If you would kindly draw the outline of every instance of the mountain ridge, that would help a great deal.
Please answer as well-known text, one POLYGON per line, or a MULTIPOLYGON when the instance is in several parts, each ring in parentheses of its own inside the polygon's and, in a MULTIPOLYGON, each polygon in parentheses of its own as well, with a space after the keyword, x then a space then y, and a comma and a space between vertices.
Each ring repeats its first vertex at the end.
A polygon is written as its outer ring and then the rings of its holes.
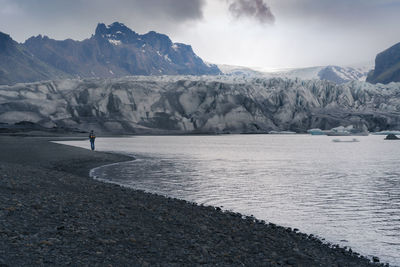
POLYGON ((2 33, 0 40, 0 47, 6 46, 9 41, 3 36, 8 36, 11 40, 14 51, 21 50, 21 53, 9 53, 4 49, 0 51, 0 56, 9 61, 21 61, 25 62, 29 59, 23 59, 26 54, 31 55, 34 67, 24 72, 29 74, 28 78, 19 68, 9 69, 5 59, 0 66, 0 84, 12 84, 18 82, 26 82, 50 79, 67 78, 82 78, 93 77, 112 78, 133 75, 212 75, 221 74, 217 66, 204 63, 202 59, 196 55, 190 45, 175 43, 166 35, 151 31, 142 35, 135 32, 120 22, 115 22, 107 26, 101 22, 97 25, 94 36, 80 41, 70 39, 62 40, 56 40, 40 35, 30 37, 22 45, 12 40, 10 36, 2 33), (41 76, 35 69, 42 70, 41 76), (6 76, 12 72, 16 74, 12 76, 6 76))
POLYGON ((9 84, 17 82, 29 82, 37 79, 46 80, 56 77, 65 78, 70 77, 63 72, 54 69, 49 65, 38 59, 26 49, 23 45, 19 44, 10 37, 10 35, 0 32, 0 84, 9 84))
POLYGON ((299 78, 305 80, 310 80, 314 79, 331 81, 340 84, 356 80, 365 81, 365 80, 370 69, 372 69, 369 64, 364 64, 361 66, 347 66, 343 67, 334 65, 297 68, 286 69, 277 71, 271 71, 259 70, 256 68, 219 64, 217 65, 223 74, 231 76, 245 76, 250 77, 252 76, 274 78, 272 77, 291 78, 299 78))

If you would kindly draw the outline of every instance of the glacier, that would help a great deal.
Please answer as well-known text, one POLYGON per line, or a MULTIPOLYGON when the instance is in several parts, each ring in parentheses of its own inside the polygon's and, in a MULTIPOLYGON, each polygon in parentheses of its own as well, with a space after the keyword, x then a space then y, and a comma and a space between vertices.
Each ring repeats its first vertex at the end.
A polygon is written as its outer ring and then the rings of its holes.
POLYGON ((347 83, 347 82, 355 80, 361 81, 365 81, 369 71, 374 68, 372 63, 366 63, 352 66, 336 66, 332 65, 326 66, 320 66, 300 68, 293 68, 269 70, 258 68, 252 68, 240 66, 227 65, 223 64, 218 64, 218 67, 224 75, 233 76, 261 77, 268 78, 286 78, 293 79, 297 78, 305 80, 309 80, 314 79, 330 81, 339 84, 347 83))
POLYGON ((387 85, 354 81, 342 84, 319 80, 306 80, 283 78, 220 76, 133 76, 109 79, 92 78, 84 79, 69 79, 16 84, 12 86, 0 86, 0 123, 14 124, 24 120, 46 127, 64 127, 87 131, 91 129, 106 133, 144 134, 211 133, 266 133, 272 131, 289 131, 304 133, 309 129, 318 128, 322 130, 351 125, 371 131, 400 130, 400 83, 391 83, 387 85))

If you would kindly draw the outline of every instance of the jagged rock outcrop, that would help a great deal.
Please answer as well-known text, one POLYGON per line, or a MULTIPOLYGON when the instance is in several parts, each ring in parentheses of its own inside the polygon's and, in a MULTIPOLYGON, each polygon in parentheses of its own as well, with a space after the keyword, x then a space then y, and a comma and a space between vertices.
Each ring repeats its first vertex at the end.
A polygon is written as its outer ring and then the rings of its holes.
POLYGON ((78 79, 42 82, 0 87, 0 123, 13 123, 21 121, 30 121, 48 127, 62 127, 75 128, 83 130, 94 129, 98 131, 120 133, 188 133, 193 132, 210 133, 248 133, 267 132, 273 130, 286 130, 303 132, 311 128, 329 129, 342 125, 352 125, 372 131, 391 129, 400 129, 400 83, 384 86, 361 82, 356 82, 340 85, 324 81, 306 81, 275 78, 271 79, 252 78, 244 79, 221 77, 166 76, 154 77, 139 76, 116 79, 92 79, 82 80, 78 79))
POLYGON ((368 74, 367 81, 374 84, 379 83, 387 84, 391 82, 400 82, 400 43, 397 44, 380 53, 376 56, 375 63, 375 69, 368 74))

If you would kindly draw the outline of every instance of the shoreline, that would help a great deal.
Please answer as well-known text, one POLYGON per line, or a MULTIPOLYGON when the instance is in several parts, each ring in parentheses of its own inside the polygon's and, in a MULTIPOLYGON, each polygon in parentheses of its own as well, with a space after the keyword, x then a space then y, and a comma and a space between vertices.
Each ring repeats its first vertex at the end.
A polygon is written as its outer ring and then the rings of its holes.
POLYGON ((96 167, 133 159, 121 154, 99 152, 48 142, 56 139, 65 140, 69 137, 20 137, 0 136, 0 143, 2 150, 0 157, 1 178, 0 183, 0 237, 0 264, 15 266, 35 264, 44 265, 150 265, 163 266, 200 265, 299 266, 376 266, 370 260, 351 251, 335 245, 331 246, 312 236, 297 231, 261 221, 251 217, 209 206, 202 206, 182 200, 170 198, 99 181, 89 177, 89 171, 96 167))

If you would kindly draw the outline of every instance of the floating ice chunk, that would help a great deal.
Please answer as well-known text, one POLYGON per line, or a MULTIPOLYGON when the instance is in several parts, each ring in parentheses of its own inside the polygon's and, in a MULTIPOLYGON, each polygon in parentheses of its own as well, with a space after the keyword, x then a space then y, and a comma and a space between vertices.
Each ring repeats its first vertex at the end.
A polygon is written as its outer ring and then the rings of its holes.
POLYGON ((296 134, 296 132, 288 131, 270 131, 267 133, 272 134, 296 134))
POLYGON ((327 133, 322 130, 318 128, 313 128, 315 129, 311 129, 307 130, 308 133, 312 135, 327 135, 325 134, 327 133))

